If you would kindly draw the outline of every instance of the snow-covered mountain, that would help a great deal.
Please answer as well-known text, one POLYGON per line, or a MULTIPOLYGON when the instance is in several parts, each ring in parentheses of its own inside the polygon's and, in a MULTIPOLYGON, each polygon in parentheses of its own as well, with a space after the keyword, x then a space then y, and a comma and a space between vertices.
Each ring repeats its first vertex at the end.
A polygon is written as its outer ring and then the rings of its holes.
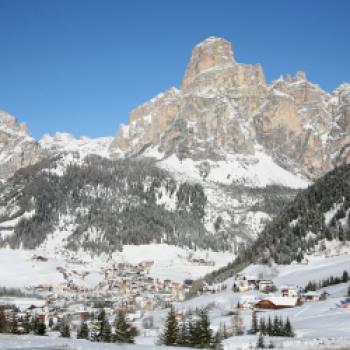
POLYGON ((282 77, 270 84, 265 81, 263 70, 260 65, 250 65, 238 63, 234 57, 230 43, 221 38, 211 37, 197 45, 194 49, 180 89, 172 88, 133 110, 129 117, 129 125, 122 125, 110 148, 112 156, 117 157, 145 154, 150 147, 153 153, 159 153, 166 157, 176 154, 179 159, 226 161, 231 155, 240 156, 243 161, 262 152, 271 157, 274 162, 296 174, 302 174, 310 178, 315 178, 332 169, 335 164, 348 161, 350 126, 350 84, 343 84, 330 94, 307 80, 305 73, 298 72, 295 77, 282 77))
POLYGON ((113 139, 112 137, 90 138, 86 137, 81 137, 78 139, 68 133, 58 132, 53 136, 45 134, 39 142, 40 146, 50 154, 50 155, 66 153, 78 153, 82 159, 83 158, 88 155, 93 154, 98 155, 102 157, 108 158, 109 154, 108 150, 111 143, 113 139))
POLYGON ((15 118, 6 112, 0 111, 0 180, 9 177, 18 169, 36 163, 40 158, 40 147, 34 138, 30 134, 25 124, 18 123, 15 118))
POLYGON ((129 125, 121 126, 116 137, 92 139, 84 137, 77 139, 66 133, 57 133, 53 136, 46 135, 39 141, 33 140, 26 128, 6 113, 0 113, 0 151, 1 177, 9 180, 2 184, 0 207, 0 232, 3 246, 22 248, 52 247, 54 241, 60 254, 81 248, 98 254, 116 251, 126 244, 170 243, 196 249, 198 245, 203 249, 230 250, 235 255, 241 246, 256 239, 264 227, 296 194, 334 166, 349 160, 350 128, 350 84, 344 84, 330 94, 308 81, 305 74, 300 72, 294 77, 282 77, 270 84, 266 83, 261 65, 239 64, 234 57, 230 43, 220 38, 210 37, 195 47, 180 89, 171 88, 130 112, 129 125))
POLYGON ((58 132, 53 136, 46 134, 38 141, 33 138, 25 124, 17 121, 15 117, 4 111, 0 111, 0 180, 4 180, 10 177, 19 169, 24 168, 37 162, 45 158, 60 154, 64 154, 71 159, 72 153, 76 159, 82 159, 88 155, 94 154, 103 157, 109 157, 109 148, 113 138, 111 137, 91 138, 85 137, 75 138, 72 134, 58 132))

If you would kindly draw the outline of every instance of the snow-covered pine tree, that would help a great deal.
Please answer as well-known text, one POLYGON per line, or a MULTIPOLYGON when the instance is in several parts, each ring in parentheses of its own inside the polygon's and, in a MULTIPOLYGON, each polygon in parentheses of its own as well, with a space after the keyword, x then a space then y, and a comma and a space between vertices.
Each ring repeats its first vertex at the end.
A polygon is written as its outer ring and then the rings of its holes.
POLYGON ((256 348, 260 349, 264 349, 265 348, 264 337, 263 339, 263 335, 260 331, 258 338, 256 346, 256 348))
POLYGON ((80 339, 89 339, 89 329, 86 323, 87 322, 82 322, 77 334, 77 338, 80 339))
POLYGON ((208 348, 212 342, 212 331, 210 327, 210 323, 207 310, 202 308, 199 312, 199 314, 200 320, 198 321, 199 331, 198 343, 199 347, 204 348, 208 348))
POLYGON ((267 333, 265 319, 264 317, 260 317, 259 328, 261 334, 262 332, 262 335, 266 335, 267 333))
POLYGON ((252 315, 251 330, 251 334, 257 334, 258 330, 258 324, 257 319, 256 312, 253 312, 252 315))
POLYGON ((8 330, 8 323, 5 313, 3 309, 0 309, 0 333, 6 333, 8 330))
POLYGON ((112 333, 110 323, 109 324, 108 320, 105 320, 104 326, 102 330, 101 337, 101 341, 104 342, 108 343, 111 342, 112 338, 112 333))
POLYGON ((165 324, 165 328, 162 335, 161 336, 161 343, 167 346, 177 345, 176 344, 176 342, 178 338, 178 323, 176 319, 176 316, 175 311, 173 306, 171 306, 170 310, 167 317, 165 324))
POLYGON ((292 337, 294 337, 294 332, 291 325, 289 318, 287 317, 284 327, 284 330, 285 336, 292 337))
POLYGON ((239 311, 240 310, 237 310, 231 319, 232 329, 232 335, 237 336, 243 335, 244 333, 244 323, 239 311))
POLYGON ((64 322, 61 327, 60 329, 60 333, 61 337, 66 338, 70 338, 71 334, 70 333, 70 327, 68 323, 66 322, 64 322))
POLYGON ((113 341, 118 342, 129 343, 133 343, 134 341, 134 337, 131 331, 131 326, 126 320, 125 313, 121 312, 119 312, 116 317, 114 322, 114 326, 115 330, 113 337, 113 341))

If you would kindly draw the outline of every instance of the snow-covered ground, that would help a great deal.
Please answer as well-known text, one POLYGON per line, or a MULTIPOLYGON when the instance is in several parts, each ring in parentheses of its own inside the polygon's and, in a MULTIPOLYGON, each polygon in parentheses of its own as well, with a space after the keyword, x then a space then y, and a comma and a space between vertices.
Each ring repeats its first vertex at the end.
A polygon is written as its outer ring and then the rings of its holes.
MULTIPOLYGON (((16 336, 4 334, 0 334, 0 349, 8 350, 13 349, 23 349, 32 350, 36 349, 55 350, 110 350, 114 349, 119 350, 160 350, 169 349, 169 347, 159 346, 155 346, 131 344, 100 343, 92 342, 85 340, 56 338, 45 336, 43 337, 30 335, 16 336)), ((179 349, 186 349, 184 348, 176 348, 179 349)))
MULTIPOLYGON (((208 160, 206 163, 210 169, 205 179, 206 182, 242 185, 254 187, 264 187, 270 185, 279 185, 297 189, 302 188, 306 188, 310 183, 307 179, 300 175, 295 175, 279 166, 273 161, 271 157, 261 151, 257 151, 255 155, 250 156, 234 155, 227 155, 227 160, 214 161, 208 160)), ((175 178, 190 180, 200 182, 203 180, 200 169, 203 162, 190 159, 179 160, 175 154, 169 157, 160 161, 159 166, 174 174, 175 178)))

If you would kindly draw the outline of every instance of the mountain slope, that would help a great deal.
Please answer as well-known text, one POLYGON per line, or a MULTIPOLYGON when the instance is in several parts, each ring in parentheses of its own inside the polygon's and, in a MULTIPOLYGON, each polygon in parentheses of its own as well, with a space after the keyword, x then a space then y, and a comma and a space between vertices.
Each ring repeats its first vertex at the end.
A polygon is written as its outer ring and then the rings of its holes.
POLYGON ((208 281, 224 280, 251 263, 267 263, 275 262, 281 264, 289 264, 293 262, 300 262, 309 254, 325 254, 329 245, 333 242, 341 249, 342 245, 347 252, 346 242, 350 241, 350 165, 342 165, 322 177, 306 189, 299 192, 293 200, 283 208, 275 218, 266 225, 255 242, 241 250, 234 262, 206 277, 208 281))

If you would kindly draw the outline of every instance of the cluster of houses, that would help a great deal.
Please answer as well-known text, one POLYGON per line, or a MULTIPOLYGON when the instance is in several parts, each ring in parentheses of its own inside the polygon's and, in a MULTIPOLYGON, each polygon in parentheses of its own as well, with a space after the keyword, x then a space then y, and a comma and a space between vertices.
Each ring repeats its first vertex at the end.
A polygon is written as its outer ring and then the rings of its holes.
POLYGON ((293 308, 305 301, 317 301, 327 296, 325 292, 321 293, 314 291, 304 291, 295 285, 283 286, 278 291, 272 280, 266 279, 262 277, 251 276, 240 273, 236 275, 234 282, 233 289, 238 292, 258 291, 262 294, 253 294, 243 295, 238 306, 244 309, 248 308, 255 309, 274 309, 293 308))
POLYGON ((102 279, 96 287, 90 288, 73 282, 65 271, 59 271, 67 277, 65 282, 53 284, 41 284, 35 286, 30 290, 43 299, 28 299, 27 304, 20 307, 18 317, 29 315, 43 321, 48 325, 58 324, 65 318, 78 325, 82 319, 93 320, 103 307, 112 320, 117 312, 121 311, 125 312, 130 322, 140 320, 145 312, 166 307, 177 301, 183 301, 191 286, 193 280, 187 280, 182 283, 168 279, 163 280, 149 276, 149 272, 155 262, 147 260, 134 265, 127 263, 116 263, 104 269, 102 275, 102 279))

